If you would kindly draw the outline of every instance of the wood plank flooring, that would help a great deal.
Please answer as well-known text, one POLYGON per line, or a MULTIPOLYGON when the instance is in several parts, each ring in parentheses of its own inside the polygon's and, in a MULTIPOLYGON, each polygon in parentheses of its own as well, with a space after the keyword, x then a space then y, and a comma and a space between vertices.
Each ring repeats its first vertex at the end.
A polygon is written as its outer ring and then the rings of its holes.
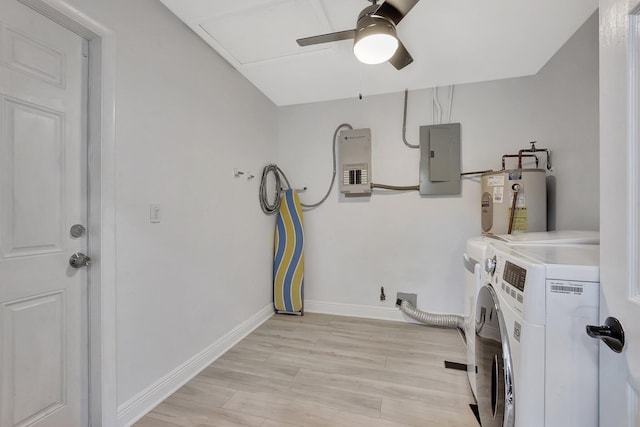
POLYGON ((444 360, 466 363, 465 348, 457 331, 395 322, 308 313, 303 316, 275 315, 139 421, 135 427, 255 426, 260 427, 425 427, 479 427, 468 405, 473 401, 465 372, 444 368, 444 360))

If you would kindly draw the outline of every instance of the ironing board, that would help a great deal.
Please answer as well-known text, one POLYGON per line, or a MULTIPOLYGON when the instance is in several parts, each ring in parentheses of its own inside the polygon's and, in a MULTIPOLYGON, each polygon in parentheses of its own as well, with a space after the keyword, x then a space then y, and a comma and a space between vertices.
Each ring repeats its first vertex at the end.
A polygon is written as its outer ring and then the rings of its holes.
POLYGON ((297 192, 291 189, 283 191, 283 197, 277 218, 275 232, 273 279, 274 293, 274 307, 277 313, 298 314, 303 315, 303 290, 304 268, 304 240, 302 207, 297 192))

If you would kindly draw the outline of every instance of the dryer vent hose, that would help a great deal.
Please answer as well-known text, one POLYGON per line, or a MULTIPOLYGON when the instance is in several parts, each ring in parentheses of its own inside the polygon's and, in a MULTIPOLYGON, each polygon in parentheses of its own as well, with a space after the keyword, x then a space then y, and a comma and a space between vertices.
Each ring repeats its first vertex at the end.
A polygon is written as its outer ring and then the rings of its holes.
POLYGON ((464 317, 459 315, 447 314, 435 314, 419 310, 408 301, 404 300, 398 299, 396 303, 402 312, 413 319, 429 326, 435 326, 439 327, 464 329, 464 317))

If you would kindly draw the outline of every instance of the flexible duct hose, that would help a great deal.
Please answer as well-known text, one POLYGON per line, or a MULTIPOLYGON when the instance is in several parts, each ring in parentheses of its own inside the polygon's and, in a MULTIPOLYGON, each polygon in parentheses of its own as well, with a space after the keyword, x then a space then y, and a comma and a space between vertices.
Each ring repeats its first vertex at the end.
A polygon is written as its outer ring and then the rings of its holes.
POLYGON ((459 315, 447 314, 436 314, 422 311, 413 306, 409 301, 399 299, 396 303, 402 312, 413 319, 427 325, 440 327, 464 329, 464 317, 459 315))

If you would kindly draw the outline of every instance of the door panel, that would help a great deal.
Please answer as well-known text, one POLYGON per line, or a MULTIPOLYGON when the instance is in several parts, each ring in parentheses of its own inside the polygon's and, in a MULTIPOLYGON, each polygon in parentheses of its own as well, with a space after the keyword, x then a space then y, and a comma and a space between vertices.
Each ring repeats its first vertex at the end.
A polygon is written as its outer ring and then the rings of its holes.
POLYGON ((2 27, 2 34, 4 42, 2 60, 5 65, 48 83, 64 88, 66 80, 65 69, 65 57, 64 53, 42 43, 3 24, 2 27))
POLYGON ((62 407, 65 400, 64 362, 65 358, 64 338, 65 334, 64 292, 60 292, 3 304, 0 308, 3 322, 1 359, 2 363, 2 375, 6 382, 6 387, 14 392, 9 396, 13 410, 12 425, 28 424, 62 407), (41 354, 47 354, 47 358, 41 358, 41 354), (35 383, 38 387, 34 388, 35 383))
POLYGON ((2 177, 0 192, 3 196, 2 203, 4 207, 0 232, 0 256, 4 257, 41 254, 51 252, 59 252, 64 250, 63 238, 65 198, 64 183, 66 174, 61 132, 64 118, 63 114, 46 108, 15 99, 5 97, 1 100, 4 134, 1 140, 0 152, 2 168, 2 177))
POLYGON ((73 252, 87 252, 88 236, 72 237, 69 231, 74 224, 82 224, 88 229, 86 209, 86 172, 87 156, 83 117, 86 60, 83 56, 83 39, 14 0, 0 0, 0 314, 0 426, 74 427, 88 425, 88 403, 87 268, 74 269, 68 263, 73 252))
POLYGON ((601 0, 600 5, 600 121, 601 253, 601 294, 600 321, 602 325, 607 317, 616 317, 621 323, 625 331, 626 344, 621 353, 615 353, 604 344, 600 343, 600 425, 604 427, 640 427, 640 419, 638 411, 638 394, 640 390, 640 303, 638 296, 638 285, 640 257, 640 218, 639 214, 640 188, 640 59, 638 22, 639 0, 601 0))

